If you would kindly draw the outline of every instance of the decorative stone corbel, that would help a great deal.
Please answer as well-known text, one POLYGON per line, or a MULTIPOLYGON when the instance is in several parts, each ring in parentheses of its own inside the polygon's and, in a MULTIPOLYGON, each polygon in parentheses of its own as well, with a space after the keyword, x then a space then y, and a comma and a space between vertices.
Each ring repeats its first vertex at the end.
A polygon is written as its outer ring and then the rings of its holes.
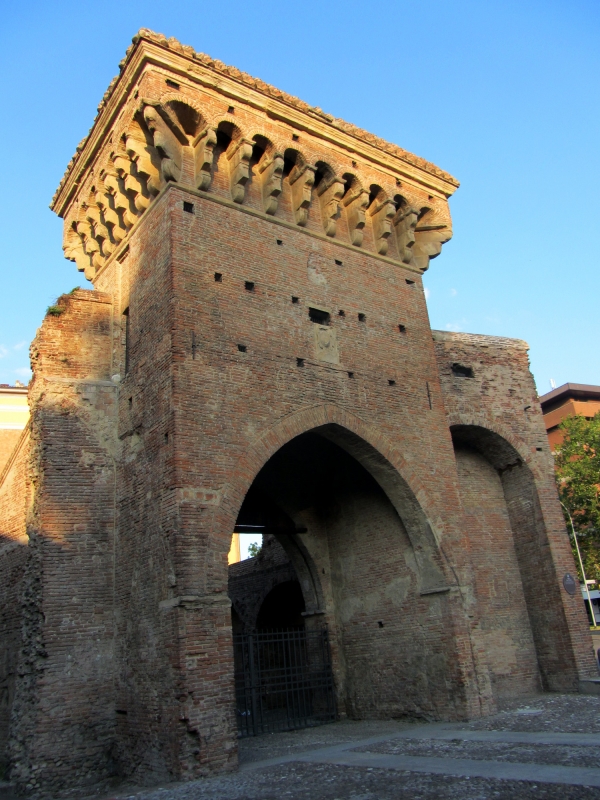
POLYGON ((136 209, 139 214, 143 213, 149 205, 150 201, 147 190, 145 190, 144 181, 132 173, 133 164, 127 156, 121 153, 116 153, 113 157, 113 162, 116 170, 119 176, 122 180, 125 191, 131 198, 136 209))
POLYGON ((131 133, 126 135, 125 144, 125 148, 128 155, 135 166, 138 174, 145 180, 148 193, 151 197, 156 196, 159 192, 161 187, 160 178, 160 159, 155 148, 149 147, 146 141, 131 133))
POLYGON ((212 169, 214 154, 214 148, 217 143, 217 135, 214 129, 207 127, 196 136, 192 144, 194 153, 195 183, 197 189, 205 191, 209 189, 212 178, 212 169))
POLYGON ((124 225, 127 230, 131 228, 135 223, 137 219, 137 215, 131 210, 131 201, 127 194, 125 193, 123 183, 112 163, 106 170, 103 178, 105 187, 112 197, 116 213, 120 215, 124 225))
POLYGON ((230 166, 231 193, 233 201, 241 204, 245 196, 245 187, 250 177, 250 160, 252 156, 253 148, 253 142, 242 138, 231 143, 226 153, 230 166))
POLYGON ((362 245, 365 223, 366 225, 366 209, 369 203, 369 193, 357 184, 356 188, 351 188, 342 199, 342 204, 346 209, 348 227, 351 239, 353 245, 358 246, 362 245))
POLYGON ((343 181, 332 174, 328 176, 323 177, 316 190, 320 203, 323 225, 325 232, 327 236, 334 237, 336 233, 337 220, 340 215, 340 208, 339 204, 344 194, 345 185, 343 181))
POLYGON ((181 176, 182 158, 182 146, 177 137, 155 107, 151 106, 144 106, 143 116, 147 126, 153 138, 154 145, 158 152, 161 162, 161 171, 164 181, 179 181, 181 176))
POLYGON ((405 204, 398 211, 394 218, 393 223, 400 260, 407 264, 411 263, 414 254, 413 247, 415 243, 415 230, 418 219, 418 211, 409 205, 405 204))
POLYGON ((261 179, 263 208, 266 214, 273 215, 276 213, 279 197, 282 191, 282 183, 284 163, 284 157, 279 153, 274 153, 270 155, 266 153, 257 166, 257 171, 261 179))
POLYGON ((76 226, 77 233, 80 237, 84 251, 90 258, 92 266, 97 269, 103 265, 103 261, 100 244, 95 238, 93 229, 87 215, 87 208, 82 207, 76 226))
POLYGON ((63 246, 63 250, 66 258, 71 261, 75 262, 78 271, 84 272, 86 279, 92 280, 95 275, 95 269, 92 265, 90 257, 84 251, 80 237, 73 229, 68 229, 63 246))
POLYGON ((430 260, 440 254, 443 245, 452 238, 452 229, 447 225, 422 225, 418 224, 415 230, 415 243, 413 247, 413 255, 412 262, 420 271, 424 272, 428 269, 430 260))
POLYGON ((370 205, 368 212, 372 220, 374 237, 377 253, 384 255, 388 252, 388 239, 392 231, 392 220, 396 212, 393 202, 382 192, 370 205))
POLYGON ((120 218, 114 206, 114 198, 104 183, 104 173, 102 173, 98 185, 98 190, 96 196, 96 203, 102 212, 106 225, 110 227, 111 235, 113 240, 118 243, 123 239, 126 233, 126 229, 122 227, 120 218))
POLYGON ((292 198, 292 203, 296 224, 299 226, 305 226, 308 219, 308 210, 311 200, 311 191, 314 184, 315 176, 315 168, 306 164, 300 165, 296 164, 291 171, 289 176, 292 198))
POLYGON ((108 257, 114 249, 109 229, 105 224, 102 212, 96 201, 96 194, 94 193, 89 196, 86 212, 86 218, 93 227, 94 237, 101 247, 102 256, 108 257))

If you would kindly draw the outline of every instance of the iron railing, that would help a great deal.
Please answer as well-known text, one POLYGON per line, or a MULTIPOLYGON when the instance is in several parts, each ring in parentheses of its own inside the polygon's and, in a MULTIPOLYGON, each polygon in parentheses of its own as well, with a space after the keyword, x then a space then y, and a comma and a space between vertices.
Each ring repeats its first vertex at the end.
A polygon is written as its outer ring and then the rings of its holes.
POLYGON ((327 628, 307 631, 302 628, 292 628, 238 635, 234 636, 235 683, 238 730, 240 737, 253 736, 265 733, 310 727, 333 721, 336 717, 335 699, 328 633, 327 628))

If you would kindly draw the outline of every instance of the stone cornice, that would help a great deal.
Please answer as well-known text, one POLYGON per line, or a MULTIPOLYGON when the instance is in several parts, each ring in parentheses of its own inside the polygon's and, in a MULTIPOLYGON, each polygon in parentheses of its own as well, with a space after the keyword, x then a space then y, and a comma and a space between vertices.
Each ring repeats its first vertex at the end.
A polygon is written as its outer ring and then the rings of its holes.
POLYGON ((120 66, 121 72, 111 83, 98 108, 98 114, 88 136, 80 143, 52 200, 51 207, 59 216, 64 216, 68 206, 116 119, 126 99, 148 64, 161 68, 192 84, 201 84, 205 90, 215 90, 220 94, 262 110, 272 118, 282 121, 369 161, 380 165, 398 176, 405 176, 448 198, 459 185, 453 177, 430 163, 347 122, 332 117, 302 101, 240 71, 226 65, 162 35, 143 29, 134 38, 120 66))

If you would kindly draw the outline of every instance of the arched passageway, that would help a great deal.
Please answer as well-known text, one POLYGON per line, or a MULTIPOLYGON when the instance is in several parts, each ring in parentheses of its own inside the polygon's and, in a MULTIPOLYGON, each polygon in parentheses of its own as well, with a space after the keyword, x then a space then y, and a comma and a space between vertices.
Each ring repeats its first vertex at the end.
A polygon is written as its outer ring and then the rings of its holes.
MULTIPOLYGON (((240 531, 246 525, 262 525, 265 532, 273 535, 286 553, 297 577, 304 607, 300 614, 307 631, 327 627, 331 643, 338 710, 356 718, 406 716, 433 718, 462 717, 465 713, 465 689, 452 628, 449 593, 431 530, 412 492, 391 465, 363 440, 344 429, 332 425, 297 436, 278 450, 258 473, 244 500, 237 521, 240 531)), ((281 587, 273 587, 257 619, 256 629, 269 620, 288 619, 300 608, 300 599, 281 587)))
POLYGON ((476 425, 456 425, 451 429, 455 452, 465 524, 470 543, 487 658, 494 695, 498 697, 530 693, 541 689, 558 690, 571 688, 571 676, 575 668, 570 649, 560 644, 568 638, 568 631, 537 489, 532 472, 514 446, 497 433, 476 425))

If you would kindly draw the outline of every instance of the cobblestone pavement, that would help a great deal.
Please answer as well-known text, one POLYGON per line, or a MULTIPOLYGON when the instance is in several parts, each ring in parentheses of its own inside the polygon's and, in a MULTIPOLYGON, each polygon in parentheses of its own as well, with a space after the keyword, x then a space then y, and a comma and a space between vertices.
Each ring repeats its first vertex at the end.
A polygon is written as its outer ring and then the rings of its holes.
POLYGON ((354 800, 536 800, 600 800, 600 697, 547 694, 504 703, 496 716, 467 723, 409 723, 397 721, 344 721, 313 729, 260 737, 240 742, 240 772, 183 784, 170 784, 148 789, 125 787, 102 798, 145 800, 354 800))

